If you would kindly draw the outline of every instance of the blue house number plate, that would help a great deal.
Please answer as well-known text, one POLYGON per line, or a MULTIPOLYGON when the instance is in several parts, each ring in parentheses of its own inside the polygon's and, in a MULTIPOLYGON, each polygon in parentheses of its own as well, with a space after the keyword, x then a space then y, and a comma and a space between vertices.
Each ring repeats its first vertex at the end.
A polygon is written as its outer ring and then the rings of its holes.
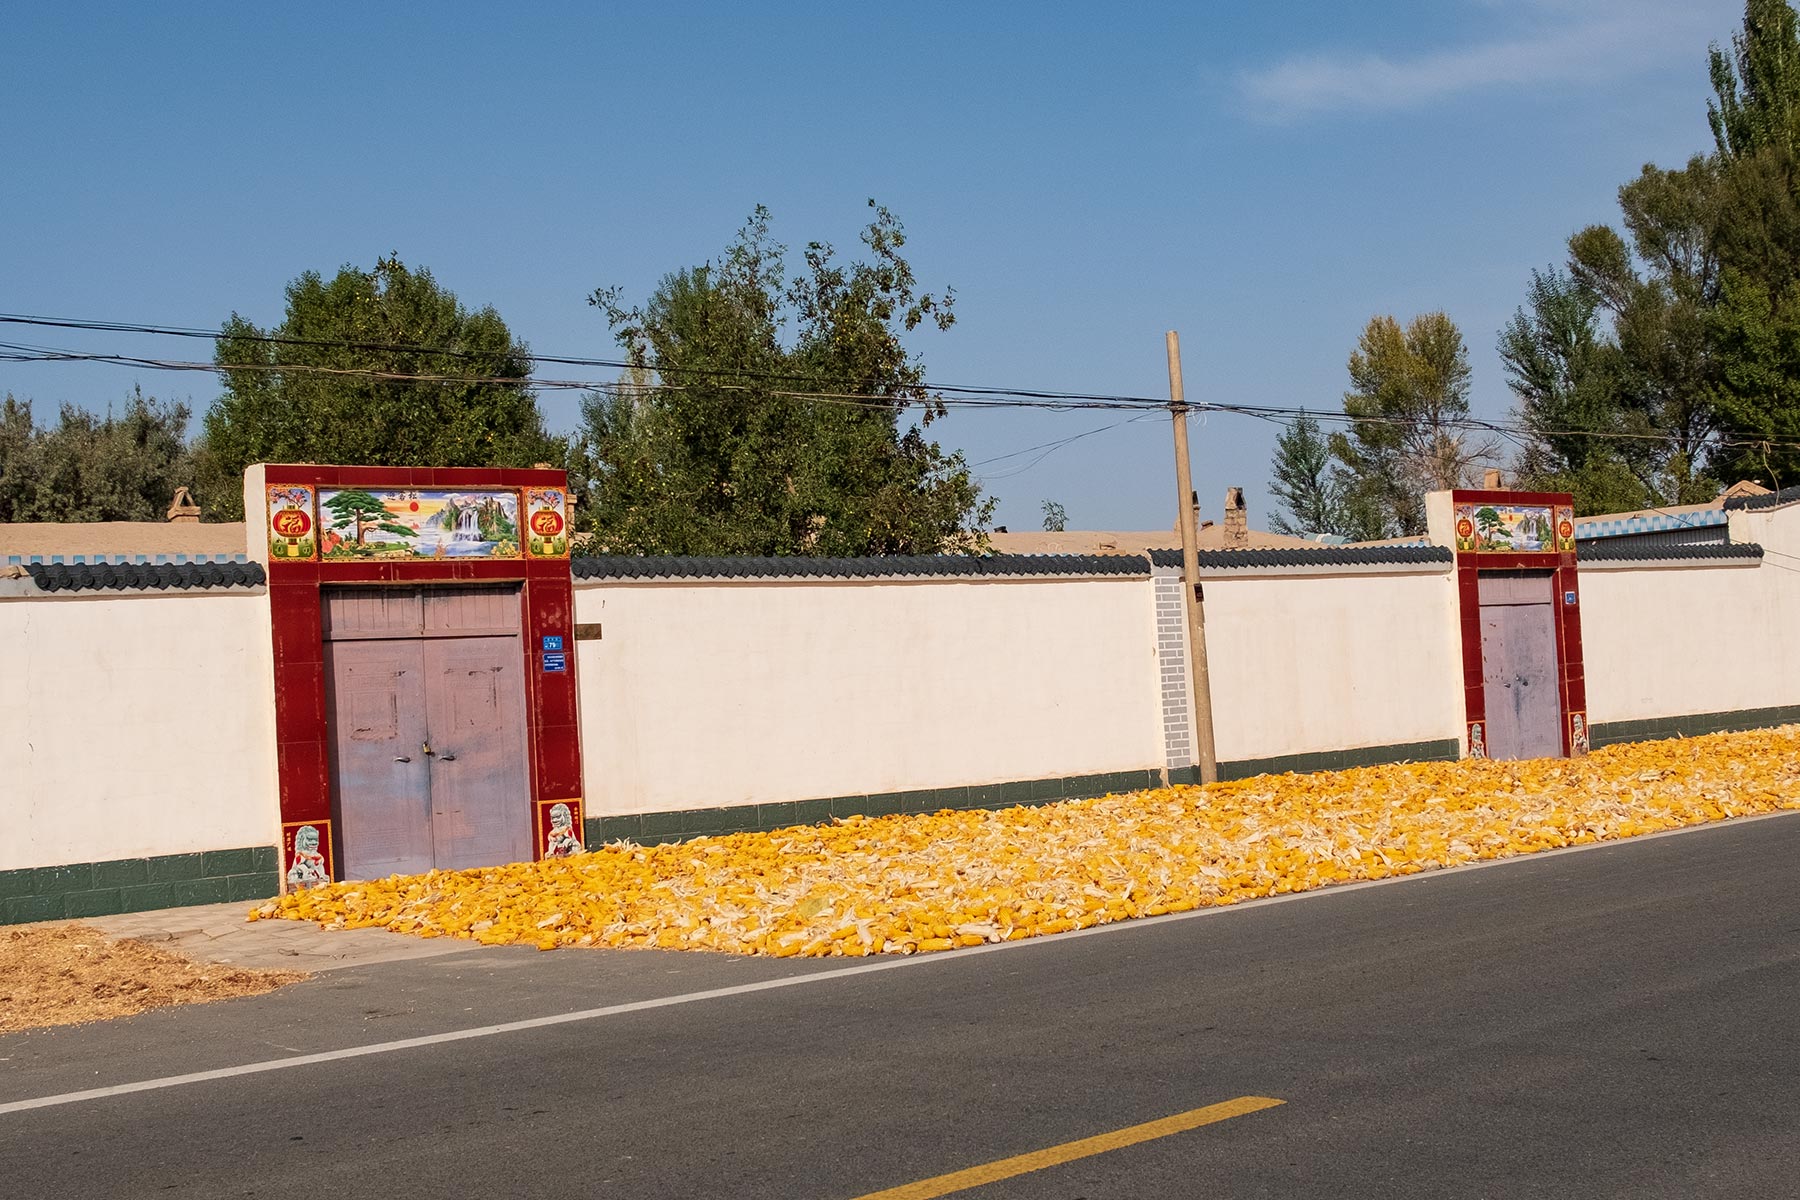
POLYGON ((560 652, 564 650, 564 638, 560 635, 543 635, 542 640, 542 651, 547 652, 560 652))

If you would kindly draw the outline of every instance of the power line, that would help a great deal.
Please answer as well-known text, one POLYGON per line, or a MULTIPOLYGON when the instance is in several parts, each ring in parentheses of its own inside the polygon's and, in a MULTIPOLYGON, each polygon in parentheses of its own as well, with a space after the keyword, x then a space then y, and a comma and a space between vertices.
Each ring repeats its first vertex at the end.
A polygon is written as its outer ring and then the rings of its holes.
POLYGON ((1082 432, 1060 439, 985 459, 970 465, 972 469, 988 464, 1007 460, 1038 452, 1028 463, 999 472, 976 476, 984 481, 1012 478, 1030 471, 1055 452, 1077 441, 1118 428, 1123 425, 1142 421, 1162 414, 1146 413, 1082 432))
MULTIPOLYGON (((367 378, 382 382, 513 386, 547 391, 574 390, 612 393, 689 392, 689 386, 667 380, 670 375, 709 379, 717 390, 747 392, 753 389, 736 380, 821 382, 815 377, 745 368, 655 367, 659 383, 470 374, 420 373, 296 363, 221 363, 73 351, 59 348, 0 343, 0 362, 88 362, 179 372, 310 374, 367 378)), ((914 405, 970 409, 1028 408, 1049 411, 1106 410, 1163 413, 1167 398, 1033 388, 943 384, 921 380, 898 395, 836 390, 762 389, 766 394, 853 407, 890 410, 914 405)), ((493 360, 493 353, 396 343, 290 337, 270 334, 238 334, 169 325, 0 313, 0 323, 222 341, 228 338, 268 344, 493 360)), ((1303 417, 1331 425, 1416 425, 1407 417, 1309 410, 1303 407, 1191 401, 1192 411, 1229 413, 1289 425, 1303 417)), ((1678 440, 1673 434, 1626 431, 1535 429, 1468 416, 1436 421, 1438 428, 1496 435, 1514 443, 1554 436, 1665 443, 1678 440)), ((530 354, 532 362, 630 370, 645 366, 625 360, 530 354)), ((1726 438, 1717 440, 1720 447, 1800 446, 1800 437, 1726 438)))
MULTIPOLYGON (((418 353, 449 357, 494 360, 494 353, 402 343, 306 338, 261 333, 246 334, 155 324, 0 313, 0 324, 18 324, 91 331, 119 332, 218 341, 232 340, 277 345, 398 353, 418 353)), ((1116 401, 1167 405, 1164 399, 1022 388, 1005 388, 920 382, 919 389, 971 396, 992 396, 1049 400, 1116 401)), ((820 383, 816 376, 751 368, 695 367, 656 367, 657 373, 712 378, 754 379, 773 382, 820 383)), ((527 353, 534 362, 628 370, 646 368, 647 364, 618 359, 527 353)))

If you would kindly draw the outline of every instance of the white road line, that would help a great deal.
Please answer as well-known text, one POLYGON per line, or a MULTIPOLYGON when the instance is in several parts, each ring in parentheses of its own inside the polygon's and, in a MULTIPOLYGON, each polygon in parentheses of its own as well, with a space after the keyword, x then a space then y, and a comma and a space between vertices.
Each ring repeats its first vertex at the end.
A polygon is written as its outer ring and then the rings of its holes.
POLYGON ((984 945, 953 951, 892 958, 767 980, 415 1037, 15 1101, 0 1103, 0 1115, 431 1046, 798 986, 935 963, 958 962, 983 954, 1064 944, 1079 938, 1166 923, 1239 912, 1293 901, 1401 883, 1440 878, 1472 870, 1539 861, 1549 857, 1632 844, 1744 823, 1800 814, 1785 811, 1691 826, 1678 829, 1472 863, 1432 871, 1336 885, 1222 906, 1098 925, 1057 935, 984 945))

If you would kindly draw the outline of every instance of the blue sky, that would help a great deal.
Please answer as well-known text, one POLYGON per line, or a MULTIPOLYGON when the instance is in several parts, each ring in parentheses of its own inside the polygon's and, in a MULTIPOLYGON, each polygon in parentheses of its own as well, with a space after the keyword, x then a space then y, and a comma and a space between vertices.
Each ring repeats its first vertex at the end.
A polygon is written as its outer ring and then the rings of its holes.
MULTIPOLYGON (((920 282, 957 288, 958 326, 914 343, 940 382, 1166 395, 1163 331, 1181 331, 1189 398, 1337 408, 1349 350, 1371 314, 1447 310, 1471 347, 1476 411, 1500 418, 1512 404, 1494 350, 1495 334, 1573 229, 1614 218, 1616 188, 1650 160, 1670 166, 1708 148, 1706 46, 1734 31, 1743 9, 1730 0, 1419 0, 1381 3, 1058 5, 566 5, 12 6, 0 22, 9 51, 0 86, 7 164, 0 176, 0 310, 215 328, 233 310, 262 325, 279 321, 287 280, 397 251, 475 305, 492 304, 538 352, 608 357, 616 350, 585 296, 605 284, 641 299, 666 271, 714 256, 758 202, 790 246, 821 238, 851 249, 874 196, 903 218, 920 282)), ((979 467, 1004 525, 1033 528, 1048 497, 1081 528, 1165 528, 1174 520, 1173 460, 1166 421, 1128 423, 1038 456, 999 457, 1114 422, 1112 413, 958 413, 931 428, 979 467)), ((102 409, 133 386, 205 406, 218 391, 213 378, 97 366, 0 363, 0 389, 35 401, 42 417, 64 401, 102 409)), ((1253 525, 1266 526, 1268 461, 1277 428, 1223 414, 1195 425, 1195 483, 1209 517, 1229 484, 1249 491, 1253 525)), ((194 344, 8 327, 4 339, 95 350, 205 357, 194 344)), ((551 392, 544 405, 554 427, 574 425, 576 398, 551 392)))

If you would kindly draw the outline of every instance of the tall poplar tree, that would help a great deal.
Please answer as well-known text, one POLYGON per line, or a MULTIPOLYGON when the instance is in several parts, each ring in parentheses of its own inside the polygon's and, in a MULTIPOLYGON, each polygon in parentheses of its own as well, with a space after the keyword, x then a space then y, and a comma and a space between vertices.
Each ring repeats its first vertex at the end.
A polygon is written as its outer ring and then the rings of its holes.
POLYGON ((1730 56, 1715 44, 1710 55, 1715 98, 1708 108, 1725 185, 1714 240, 1721 268, 1718 299, 1708 317, 1718 369, 1709 395, 1728 441, 1720 456, 1730 475, 1759 479, 1774 487, 1800 482, 1800 31, 1800 22, 1786 0, 1747 0, 1742 31, 1733 38, 1730 56))
POLYGON ((1403 327, 1391 315, 1371 318, 1348 362, 1352 386, 1344 395, 1344 412, 1351 418, 1348 431, 1330 435, 1331 452, 1346 468, 1344 499, 1347 526, 1360 540, 1425 533, 1424 494, 1469 485, 1498 449, 1492 439, 1471 437, 1467 429, 1470 372, 1466 346, 1457 325, 1442 311, 1420 314, 1403 327))

